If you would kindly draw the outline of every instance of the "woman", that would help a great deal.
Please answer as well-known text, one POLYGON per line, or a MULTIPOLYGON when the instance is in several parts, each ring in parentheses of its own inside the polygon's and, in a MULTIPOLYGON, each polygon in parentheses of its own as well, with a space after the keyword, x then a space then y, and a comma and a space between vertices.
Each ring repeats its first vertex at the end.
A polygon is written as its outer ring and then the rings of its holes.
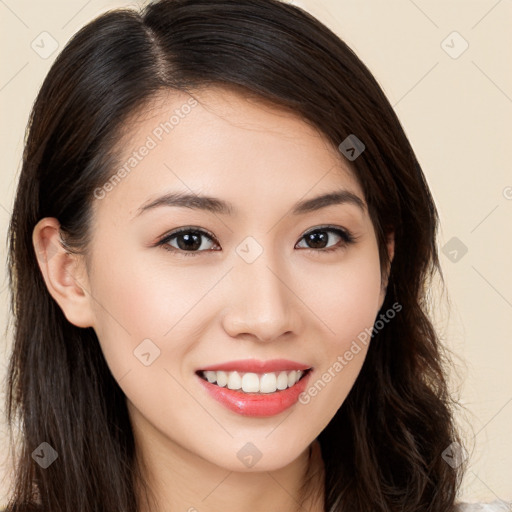
POLYGON ((463 472, 462 444, 453 419, 443 362, 445 354, 426 311, 426 294, 431 278, 440 271, 436 248, 437 212, 422 170, 392 108, 368 69, 336 35, 301 9, 275 0, 159 0, 141 12, 119 10, 104 14, 76 33, 57 59, 42 86, 32 112, 10 230, 10 274, 13 293, 14 348, 9 367, 7 411, 12 431, 19 421, 22 448, 16 456, 15 487, 8 510, 138 511, 210 510, 411 511, 452 511, 463 472))

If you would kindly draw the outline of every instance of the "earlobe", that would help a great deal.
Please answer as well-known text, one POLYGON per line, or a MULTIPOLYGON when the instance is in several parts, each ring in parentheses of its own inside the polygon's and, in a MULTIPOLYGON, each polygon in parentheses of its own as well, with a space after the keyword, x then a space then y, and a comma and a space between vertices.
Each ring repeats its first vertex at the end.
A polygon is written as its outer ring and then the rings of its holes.
POLYGON ((48 290, 51 295, 58 304, 69 322, 79 327, 93 327, 93 315, 88 287, 87 277, 81 264, 80 256, 72 253, 67 250, 61 238, 60 231, 60 224, 56 218, 47 217, 40 220, 34 228, 32 238, 35 252, 39 266, 48 290))

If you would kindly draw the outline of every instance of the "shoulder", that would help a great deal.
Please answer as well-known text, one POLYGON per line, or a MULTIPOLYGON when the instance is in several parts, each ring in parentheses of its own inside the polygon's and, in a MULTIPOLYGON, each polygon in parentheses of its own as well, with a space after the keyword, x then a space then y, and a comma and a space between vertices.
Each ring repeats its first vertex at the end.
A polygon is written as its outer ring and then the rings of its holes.
POLYGON ((500 500, 501 501, 494 501, 491 503, 458 503, 456 506, 456 512, 509 512, 511 504, 500 500))

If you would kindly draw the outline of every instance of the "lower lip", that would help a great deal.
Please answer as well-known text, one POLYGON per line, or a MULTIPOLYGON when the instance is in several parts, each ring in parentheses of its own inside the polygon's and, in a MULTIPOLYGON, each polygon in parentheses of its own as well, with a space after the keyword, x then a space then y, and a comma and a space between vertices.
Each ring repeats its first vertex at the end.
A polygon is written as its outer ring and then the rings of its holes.
POLYGON ((284 390, 277 391, 273 393, 246 393, 213 384, 197 376, 201 383, 211 396, 230 410, 244 416, 257 417, 268 417, 276 415, 284 411, 294 405, 298 400, 299 396, 306 388, 312 370, 309 370, 306 375, 293 386, 284 390))

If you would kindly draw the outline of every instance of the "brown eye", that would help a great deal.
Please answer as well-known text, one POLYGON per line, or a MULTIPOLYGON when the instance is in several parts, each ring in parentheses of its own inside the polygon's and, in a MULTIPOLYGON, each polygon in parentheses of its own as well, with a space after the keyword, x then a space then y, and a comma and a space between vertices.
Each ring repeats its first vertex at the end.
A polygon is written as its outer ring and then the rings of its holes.
POLYGON ((214 240, 212 236, 203 230, 187 228, 170 233, 157 243, 167 250, 172 251, 178 251, 183 253, 188 256, 194 253, 207 251, 211 247, 208 247, 209 243, 205 242, 205 238, 211 242, 214 240))
MULTIPOLYGON (((213 235, 202 229, 189 227, 177 230, 170 233, 161 239, 156 245, 160 246, 169 251, 186 256, 193 256, 199 253, 211 250, 221 250, 213 247, 219 246, 213 235)), ((303 235, 302 240, 308 245, 300 247, 298 244, 297 247, 308 249, 318 252, 327 252, 339 250, 354 242, 355 238, 351 233, 344 229, 326 226, 327 227, 319 227, 303 235)))
POLYGON ((339 249, 354 242, 355 238, 348 232, 339 228, 329 227, 320 227, 303 235, 301 240, 305 240, 307 247, 303 248, 327 252, 339 249), (327 245, 334 239, 334 244, 327 245), (334 237, 331 234, 334 233, 334 237))

